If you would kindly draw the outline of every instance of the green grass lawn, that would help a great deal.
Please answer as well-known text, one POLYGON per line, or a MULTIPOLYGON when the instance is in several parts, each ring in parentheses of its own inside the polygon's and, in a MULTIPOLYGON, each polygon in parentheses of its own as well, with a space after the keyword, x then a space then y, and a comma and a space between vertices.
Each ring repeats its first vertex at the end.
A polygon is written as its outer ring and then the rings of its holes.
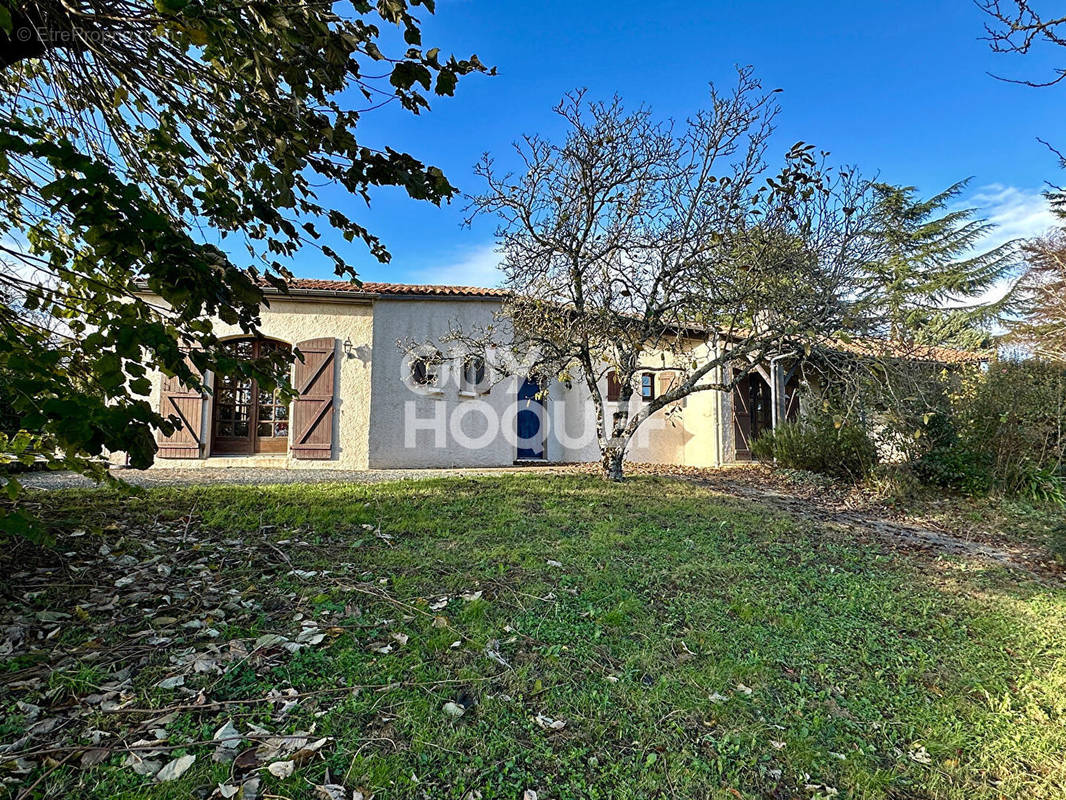
POLYGON ((1061 798, 1066 792, 1066 594, 986 564, 898 553, 677 480, 645 477, 610 486, 590 477, 518 476, 357 486, 331 485, 153 490, 128 498, 100 490, 37 496, 60 531, 55 555, 9 550, 0 566, 10 580, 2 626, 29 620, 25 641, 0 660, 0 743, 14 742, 34 719, 60 719, 54 730, 0 756, 0 775, 13 797, 41 778, 29 796, 116 798, 210 797, 218 785, 238 787, 258 773, 260 798, 327 797, 326 782, 378 798, 520 798, 531 789, 541 798, 1061 798), (164 784, 135 772, 122 748, 141 740, 137 753, 161 763, 195 754, 195 763, 178 779, 164 784), (235 760, 212 761, 215 732, 229 720, 242 736, 235 760), (272 751, 268 737, 298 733, 309 740, 328 739, 313 752, 272 751), (294 762, 289 778, 266 770, 276 760, 294 762), (298 692, 290 709, 275 692, 298 692))

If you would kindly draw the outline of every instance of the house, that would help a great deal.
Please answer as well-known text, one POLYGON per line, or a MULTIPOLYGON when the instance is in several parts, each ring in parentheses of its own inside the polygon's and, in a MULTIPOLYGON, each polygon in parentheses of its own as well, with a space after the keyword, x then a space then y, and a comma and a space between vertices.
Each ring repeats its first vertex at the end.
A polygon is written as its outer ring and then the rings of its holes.
MULTIPOLYGON (((432 345, 453 327, 489 323, 505 298, 503 290, 471 287, 364 283, 360 288, 344 281, 296 279, 285 296, 268 289, 270 304, 262 310, 261 339, 244 338, 238 328, 216 321, 216 330, 239 357, 257 357, 274 348, 299 348, 305 359, 294 364, 292 379, 299 396, 288 405, 274 391, 260 391, 253 381, 206 375, 210 393, 191 392, 176 380, 155 374, 150 401, 164 414, 182 418, 183 429, 160 439, 156 467, 208 468, 234 466, 353 469, 504 466, 522 462, 576 463, 599 460, 594 409, 585 384, 553 382, 544 392, 530 381, 496 376, 481 357, 447 357, 432 345), (403 342, 430 342, 412 353, 403 342)), ((759 364, 730 395, 712 391, 696 393, 656 413, 640 428, 627 454, 629 460, 703 467, 749 459, 751 439, 799 410, 798 376, 794 364, 759 364)), ((635 407, 666 388, 676 376, 661 357, 658 364, 652 354, 632 402, 635 407)), ((610 403, 617 403, 618 387, 609 374, 600 388, 610 403)))

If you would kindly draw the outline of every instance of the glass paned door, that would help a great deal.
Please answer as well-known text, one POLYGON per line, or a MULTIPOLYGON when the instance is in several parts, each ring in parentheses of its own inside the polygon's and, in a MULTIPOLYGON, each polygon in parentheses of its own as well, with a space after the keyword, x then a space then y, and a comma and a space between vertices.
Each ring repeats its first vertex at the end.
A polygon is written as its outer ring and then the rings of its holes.
MULTIPOLYGON (((259 389, 257 382, 251 379, 229 376, 216 376, 214 404, 212 454, 285 453, 288 445, 288 407, 277 390, 259 389)), ((264 357, 279 349, 288 349, 288 345, 275 341, 245 339, 228 343, 236 357, 250 359, 264 357)))

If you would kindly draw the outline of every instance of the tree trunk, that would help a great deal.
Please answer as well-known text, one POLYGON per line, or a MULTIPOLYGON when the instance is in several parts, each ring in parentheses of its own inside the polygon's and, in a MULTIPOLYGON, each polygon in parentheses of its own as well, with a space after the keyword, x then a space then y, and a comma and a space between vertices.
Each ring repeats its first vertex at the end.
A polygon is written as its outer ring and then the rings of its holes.
POLYGON ((601 463, 603 479, 613 481, 619 482, 623 480, 623 468, 624 448, 612 446, 604 449, 602 455, 601 463))
MULTIPOLYGON (((0 29, 0 70, 7 69, 23 60, 41 57, 50 50, 68 50, 79 52, 86 50, 89 37, 105 37, 109 34, 120 35, 124 32, 129 35, 136 31, 132 28, 110 30, 96 26, 101 21, 96 14, 76 15, 69 10, 64 3, 51 0, 36 0, 10 12, 12 30, 10 34, 0 29)), ((149 29, 135 32, 140 36, 149 36, 149 29)))

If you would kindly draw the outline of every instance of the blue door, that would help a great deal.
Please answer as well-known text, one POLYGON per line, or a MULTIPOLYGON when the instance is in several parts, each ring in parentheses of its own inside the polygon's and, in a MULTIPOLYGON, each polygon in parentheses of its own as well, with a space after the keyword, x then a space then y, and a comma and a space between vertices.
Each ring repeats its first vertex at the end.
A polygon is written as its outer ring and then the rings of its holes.
POLYGON ((536 396, 539 391, 537 383, 527 378, 523 382, 518 392, 517 435, 517 460, 531 460, 544 459, 544 433, 542 425, 543 404, 536 396))

